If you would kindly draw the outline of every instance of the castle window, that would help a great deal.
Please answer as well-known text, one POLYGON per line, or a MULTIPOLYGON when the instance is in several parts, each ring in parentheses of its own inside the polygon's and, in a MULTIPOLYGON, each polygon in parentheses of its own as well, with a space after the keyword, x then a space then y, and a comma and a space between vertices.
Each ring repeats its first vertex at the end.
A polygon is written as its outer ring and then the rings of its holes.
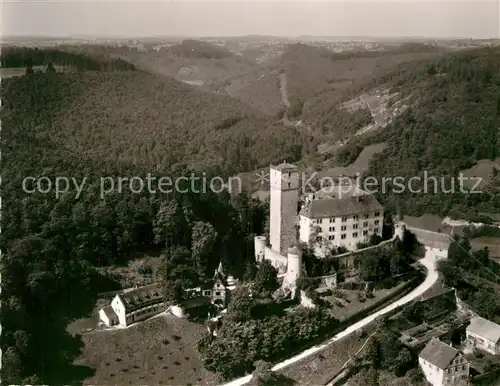
POLYGON ((380 216, 380 212, 375 212, 375 216, 380 216))
POLYGON ((220 291, 216 291, 215 294, 216 296, 220 296, 221 295, 220 291))
POLYGON ((353 229, 358 229, 358 224, 353 224, 353 229))
POLYGON ((368 231, 364 230, 363 233, 364 236, 368 235, 368 231))
POLYGON ((370 217, 371 216, 367 213, 365 214, 364 215, 365 220, 366 219, 370 217))
POLYGON ((323 239, 321 238, 323 237, 319 236, 317 238, 316 236, 316 241, 319 242, 323 239))
POLYGON ((377 225, 381 222, 379 220, 375 220, 374 224, 375 222, 375 225, 377 225))
POLYGON ((364 222, 363 225, 364 228, 367 228, 368 226, 368 222, 364 222))
POLYGON ((329 231, 331 232, 335 231, 335 227, 329 227, 329 231))
POLYGON ((329 240, 334 240, 335 238, 335 236, 333 235, 331 235, 329 236, 328 237, 329 240))
POLYGON ((379 228, 375 228, 374 231, 376 233, 380 232, 379 231, 379 228))
POLYGON ((354 232, 353 235, 354 238, 358 237, 358 233, 356 232, 354 232))
POLYGON ((347 217, 342 217, 342 222, 347 222, 347 217))
POLYGON ((346 234, 342 234, 341 237, 341 239, 346 239, 346 234))
POLYGON ((344 231, 347 229, 347 226, 341 226, 341 230, 344 231))
POLYGON ((330 223, 334 223, 335 222, 335 218, 330 218, 330 223))
POLYGON ((357 216, 353 216, 353 218, 356 222, 358 220, 358 216, 356 215, 357 216))

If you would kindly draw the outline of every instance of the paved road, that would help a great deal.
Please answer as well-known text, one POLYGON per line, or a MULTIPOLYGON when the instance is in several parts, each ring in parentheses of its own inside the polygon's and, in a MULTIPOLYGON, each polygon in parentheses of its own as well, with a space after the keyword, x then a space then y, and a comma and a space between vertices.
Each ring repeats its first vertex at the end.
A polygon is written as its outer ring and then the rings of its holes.
MULTIPOLYGON (((438 258, 430 249, 426 249, 426 253, 424 258, 420 260, 421 264, 427 268, 427 275, 423 283, 422 283, 408 294, 397 300, 386 307, 350 326, 336 335, 324 344, 318 345, 308 349, 299 354, 277 364, 271 370, 278 371, 299 361, 315 354, 326 347, 342 338, 343 338, 360 329, 373 321, 378 317, 387 313, 419 297, 433 285, 438 278, 438 275, 436 263, 438 258)), ((250 375, 234 380, 223 386, 240 386, 248 383, 251 379, 251 374, 250 375)))

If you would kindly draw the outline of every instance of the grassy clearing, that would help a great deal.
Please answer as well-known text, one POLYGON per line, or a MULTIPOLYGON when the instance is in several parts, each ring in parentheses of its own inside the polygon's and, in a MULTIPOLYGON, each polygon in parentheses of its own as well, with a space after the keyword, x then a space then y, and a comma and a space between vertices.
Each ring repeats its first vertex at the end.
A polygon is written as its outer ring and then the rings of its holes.
POLYGON ((99 269, 104 272, 105 272, 119 282, 122 289, 134 287, 138 282, 140 286, 154 283, 154 274, 162 262, 162 255, 159 256, 147 256, 129 261, 127 265, 123 266, 111 266, 99 269))
POLYGON ((204 330, 202 326, 171 316, 161 316, 124 330, 93 331, 82 335, 85 346, 80 356, 74 363, 87 366, 95 370, 95 374, 83 382, 87 385, 103 385, 107 384, 128 385, 148 384, 177 385, 212 385, 217 383, 216 375, 205 370, 196 348, 197 340, 204 330))
POLYGON ((294 380, 300 385, 320 385, 325 384, 333 378, 342 367, 344 363, 352 357, 362 346, 368 335, 372 333, 374 328, 374 323, 363 328, 365 335, 361 336, 357 334, 352 334, 332 344, 311 357, 290 366, 279 372, 294 380))

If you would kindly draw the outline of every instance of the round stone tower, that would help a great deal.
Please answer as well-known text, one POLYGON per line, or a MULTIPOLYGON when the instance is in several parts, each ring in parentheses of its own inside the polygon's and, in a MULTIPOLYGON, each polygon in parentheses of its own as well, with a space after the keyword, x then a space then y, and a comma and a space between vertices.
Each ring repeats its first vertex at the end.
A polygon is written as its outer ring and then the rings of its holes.
POLYGON ((265 257, 266 237, 264 236, 256 236, 254 239, 254 244, 255 258, 257 263, 259 263, 263 261, 265 257))

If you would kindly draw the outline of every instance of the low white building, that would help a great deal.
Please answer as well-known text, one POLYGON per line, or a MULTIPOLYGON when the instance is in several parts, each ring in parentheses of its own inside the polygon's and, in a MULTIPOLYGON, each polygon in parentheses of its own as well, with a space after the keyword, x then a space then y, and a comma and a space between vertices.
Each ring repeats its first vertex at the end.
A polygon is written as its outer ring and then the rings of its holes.
POLYGON ((468 383, 469 377, 469 363, 465 357, 458 350, 436 338, 432 338, 419 355, 419 365, 427 381, 433 386, 456 385, 464 385, 468 383))
POLYGON ((467 339, 474 347, 485 351, 494 355, 500 355, 500 325, 492 322, 477 315, 476 317, 472 318, 469 325, 466 330, 466 335, 467 339))
POLYGON ((384 212, 383 207, 372 194, 361 194, 353 196, 329 199, 330 198, 313 199, 306 203, 299 214, 299 235, 300 241, 315 246, 315 251, 318 256, 323 257, 334 247, 342 246, 349 250, 355 250, 359 242, 367 242, 373 234, 382 235, 384 212))

